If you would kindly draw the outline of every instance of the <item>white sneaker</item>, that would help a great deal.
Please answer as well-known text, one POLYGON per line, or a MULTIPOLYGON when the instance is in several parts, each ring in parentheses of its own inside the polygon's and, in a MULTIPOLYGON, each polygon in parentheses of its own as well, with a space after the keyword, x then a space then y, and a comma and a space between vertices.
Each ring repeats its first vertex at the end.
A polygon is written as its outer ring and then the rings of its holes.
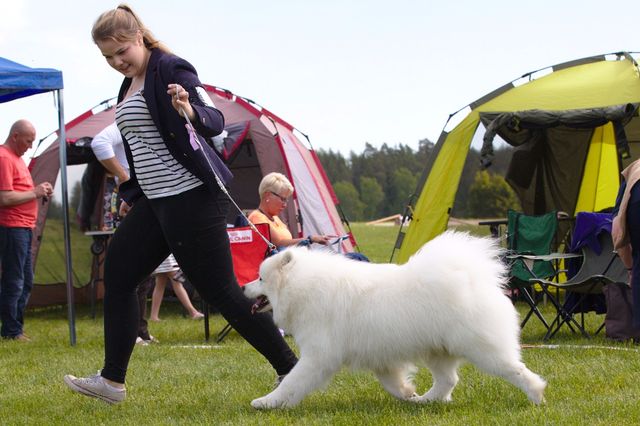
POLYGON ((145 340, 140 337, 137 337, 136 340, 136 344, 138 345, 145 346, 149 344, 149 342, 145 340))
POLYGON ((98 374, 85 378, 79 378, 72 375, 64 375, 64 383, 71 389, 82 394, 100 399, 111 404, 115 404, 123 401, 126 397, 126 389, 118 389, 108 384, 98 372, 98 374))

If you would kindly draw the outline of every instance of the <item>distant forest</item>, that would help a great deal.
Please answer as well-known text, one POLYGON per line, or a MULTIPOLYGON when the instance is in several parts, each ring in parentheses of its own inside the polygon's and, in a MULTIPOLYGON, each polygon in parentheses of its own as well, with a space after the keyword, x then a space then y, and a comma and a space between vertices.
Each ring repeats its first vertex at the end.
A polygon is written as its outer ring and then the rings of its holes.
MULTIPOLYGON (((339 152, 320 150, 317 153, 348 219, 356 221, 371 220, 404 212, 406 205, 415 192, 424 170, 428 159, 433 153, 435 145, 429 139, 422 139, 416 151, 406 145, 400 144, 395 147, 384 144, 378 149, 367 143, 363 152, 358 154, 352 151, 347 159, 339 152)), ((496 149, 492 166, 486 171, 480 171, 480 153, 472 148, 467 157, 452 213, 453 217, 503 217, 508 208, 518 208, 518 203, 514 193, 503 179, 513 148, 496 149)))
MULTIPOLYGON (((351 152, 347 158, 338 152, 319 150, 317 153, 339 200, 347 219, 353 221, 367 221, 403 213, 411 197, 420 195, 415 193, 429 157, 433 154, 435 145, 429 139, 424 139, 419 142, 417 151, 406 145, 400 144, 394 147, 384 144, 378 149, 367 143, 362 153, 351 152)), ((468 153, 452 213, 452 217, 465 218, 483 218, 504 217, 508 208, 519 209, 519 204, 514 193, 503 179, 512 153, 512 148, 508 147, 494 150, 495 155, 492 166, 486 171, 480 171, 480 153, 472 148, 468 153)), ((70 200, 71 214, 75 216, 80 197, 80 181, 71 187, 70 200)), ((48 212, 49 217, 62 217, 62 208, 59 202, 53 201, 48 212)))

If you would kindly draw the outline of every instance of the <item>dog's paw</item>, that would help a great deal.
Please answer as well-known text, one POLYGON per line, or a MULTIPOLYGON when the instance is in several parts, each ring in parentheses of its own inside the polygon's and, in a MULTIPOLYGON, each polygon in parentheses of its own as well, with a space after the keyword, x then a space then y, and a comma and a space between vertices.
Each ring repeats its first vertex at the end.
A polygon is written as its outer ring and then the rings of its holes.
POLYGON ((416 388, 415 384, 411 381, 405 381, 405 382, 402 387, 402 394, 403 398, 401 399, 410 399, 417 396, 416 388))
POLYGON ((543 394, 543 392, 544 388, 534 394, 529 396, 530 401, 534 404, 537 405, 543 405, 547 402, 543 394))
POLYGON ((543 379, 535 374, 531 373, 533 378, 531 380, 529 386, 526 390, 528 397, 535 405, 540 405, 545 403, 544 392, 547 386, 547 382, 543 379))
POLYGON ((421 397, 419 394, 415 393, 406 400, 415 403, 423 403, 425 402, 421 397))
POLYGON ((436 402, 442 402, 447 403, 452 401, 451 395, 445 396, 435 396, 431 391, 421 395, 415 394, 408 398, 407 400, 414 403, 418 403, 422 404, 436 402))
POLYGON ((255 409, 262 410, 285 408, 286 406, 285 401, 280 400, 266 396, 259 398, 255 399, 251 402, 251 406, 255 409))

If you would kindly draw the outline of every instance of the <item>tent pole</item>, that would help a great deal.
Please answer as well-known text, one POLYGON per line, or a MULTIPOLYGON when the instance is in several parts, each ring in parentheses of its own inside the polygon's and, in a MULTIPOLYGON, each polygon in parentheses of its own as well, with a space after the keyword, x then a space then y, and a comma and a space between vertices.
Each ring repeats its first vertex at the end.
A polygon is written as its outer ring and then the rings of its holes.
POLYGON ((68 203, 67 176, 66 133, 64 117, 63 100, 63 91, 61 89, 57 91, 58 95, 59 127, 59 143, 60 147, 59 152, 61 181, 62 207, 63 212, 64 232, 65 257, 66 263, 66 282, 69 330, 70 334, 70 342, 71 346, 75 346, 76 342, 75 323, 74 298, 72 275, 72 266, 70 236, 70 229, 68 203))

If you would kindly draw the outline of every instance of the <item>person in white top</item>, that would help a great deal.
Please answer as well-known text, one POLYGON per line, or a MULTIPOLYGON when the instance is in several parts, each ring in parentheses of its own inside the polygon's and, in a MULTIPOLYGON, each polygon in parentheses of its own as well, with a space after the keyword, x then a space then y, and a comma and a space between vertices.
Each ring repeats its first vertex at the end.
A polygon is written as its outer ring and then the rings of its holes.
POLYGON ((105 168, 108 171, 115 176, 117 185, 129 179, 129 167, 126 156, 121 134, 115 122, 105 128, 94 137, 91 143, 92 150, 96 157, 105 168))

